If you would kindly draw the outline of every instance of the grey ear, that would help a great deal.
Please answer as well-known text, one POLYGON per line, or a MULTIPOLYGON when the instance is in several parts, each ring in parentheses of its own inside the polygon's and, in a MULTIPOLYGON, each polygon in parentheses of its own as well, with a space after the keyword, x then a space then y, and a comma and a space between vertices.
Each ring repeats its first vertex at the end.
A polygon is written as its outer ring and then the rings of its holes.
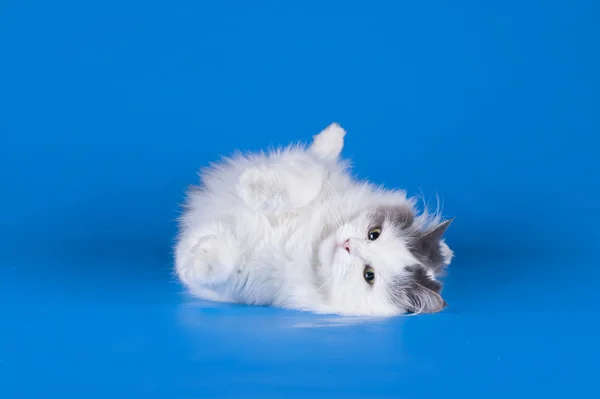
POLYGON ((436 240, 440 241, 442 237, 451 223, 453 222, 454 218, 445 221, 435 226, 424 234, 421 238, 422 239, 436 240))
POLYGON ((434 291, 420 285, 416 285, 407 291, 406 296, 408 302, 406 311, 409 313, 435 313, 440 311, 447 307, 447 303, 442 299, 441 295, 434 291))
POLYGON ((424 268, 417 266, 411 266, 404 269, 412 273, 413 282, 407 290, 406 297, 408 301, 407 311, 413 313, 431 313, 440 311, 447 306, 440 294, 442 286, 439 282, 429 277, 424 268))
POLYGON ((444 309, 447 305, 441 296, 442 285, 437 281, 431 278, 428 274, 426 269, 420 265, 406 266, 405 271, 409 273, 409 277, 405 274, 400 278, 392 279, 388 289, 390 300, 400 308, 403 312, 412 313, 431 313, 438 312, 444 309))
POLYGON ((431 268, 436 272, 440 272, 444 264, 444 258, 441 249, 440 240, 453 220, 454 219, 449 219, 435 226, 419 236, 416 239, 411 247, 411 251, 419 261, 431 268))

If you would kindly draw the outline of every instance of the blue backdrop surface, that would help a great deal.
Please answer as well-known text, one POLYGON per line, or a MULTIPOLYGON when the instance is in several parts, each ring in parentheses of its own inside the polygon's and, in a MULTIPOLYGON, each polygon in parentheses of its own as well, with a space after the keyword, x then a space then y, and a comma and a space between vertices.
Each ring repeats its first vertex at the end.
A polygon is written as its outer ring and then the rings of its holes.
POLYGON ((3 1, 0 5, 0 393, 1 398, 304 398, 309 397, 350 398, 507 398, 597 396, 599 313, 598 137, 599 132, 600 4, 594 1, 263 1, 3 1), (358 176, 432 198, 437 192, 443 199, 445 215, 456 217, 446 240, 457 253, 443 291, 450 308, 439 314, 368 322, 266 308, 199 303, 186 297, 172 276, 171 248, 178 208, 186 186, 197 181, 196 169, 235 149, 253 150, 311 137, 333 120, 348 129, 344 155, 353 158, 358 176))

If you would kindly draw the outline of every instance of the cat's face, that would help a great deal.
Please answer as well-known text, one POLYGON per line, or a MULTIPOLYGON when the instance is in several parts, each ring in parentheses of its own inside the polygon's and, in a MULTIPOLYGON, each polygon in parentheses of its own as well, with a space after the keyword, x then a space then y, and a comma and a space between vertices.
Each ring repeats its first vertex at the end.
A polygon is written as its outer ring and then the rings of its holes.
POLYGON ((327 298, 328 304, 335 312, 358 315, 391 315, 409 312, 414 313, 427 313, 441 311, 445 306, 445 302, 440 295, 441 285, 435 278, 450 261, 453 253, 441 239, 450 221, 443 222, 421 232, 415 225, 412 209, 402 206, 384 206, 364 211, 340 227, 322 241, 319 247, 319 274, 322 280, 320 290, 327 298))

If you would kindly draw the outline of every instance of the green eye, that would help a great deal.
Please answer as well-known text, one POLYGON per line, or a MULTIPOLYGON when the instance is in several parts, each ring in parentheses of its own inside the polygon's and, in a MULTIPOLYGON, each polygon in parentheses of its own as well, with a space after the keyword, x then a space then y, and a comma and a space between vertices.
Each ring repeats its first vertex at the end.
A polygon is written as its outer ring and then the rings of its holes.
POLYGON ((372 241, 376 240, 380 235, 381 233, 381 228, 377 227, 369 230, 368 235, 368 239, 372 241))
POLYGON ((366 265, 364 269, 363 274, 365 280, 368 284, 373 285, 375 281, 375 272, 373 268, 371 266, 367 265, 366 265))

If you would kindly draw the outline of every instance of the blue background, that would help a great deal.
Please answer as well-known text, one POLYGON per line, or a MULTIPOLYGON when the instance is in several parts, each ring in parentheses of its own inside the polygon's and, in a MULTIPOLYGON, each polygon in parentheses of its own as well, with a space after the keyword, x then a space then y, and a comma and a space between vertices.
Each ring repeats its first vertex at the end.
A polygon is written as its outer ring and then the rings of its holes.
POLYGON ((146 1, 38 2, 3 0, 0 11, 0 398, 86 397, 117 398, 305 398, 556 397, 597 395, 599 344, 598 170, 600 35, 598 2, 588 1, 211 1, 151 2, 146 1), (357 175, 433 199, 437 192, 443 199, 445 215, 457 217, 446 238, 456 253, 443 293, 450 306, 445 313, 380 321, 347 320, 268 308, 206 304, 187 299, 171 274, 171 249, 179 203, 188 184, 197 182, 196 169, 237 148, 251 150, 311 137, 334 120, 348 129, 344 155, 354 158, 357 175))

